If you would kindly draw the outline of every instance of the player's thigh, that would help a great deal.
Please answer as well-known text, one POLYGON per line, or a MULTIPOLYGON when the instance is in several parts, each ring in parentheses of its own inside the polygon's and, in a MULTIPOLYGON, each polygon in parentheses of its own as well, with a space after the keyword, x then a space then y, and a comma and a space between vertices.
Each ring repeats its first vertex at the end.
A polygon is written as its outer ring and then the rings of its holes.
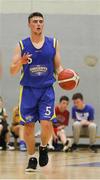
POLYGON ((82 127, 81 130, 81 134, 80 132, 81 136, 89 136, 89 132, 88 127, 82 127))
POLYGON ((35 122, 35 121, 37 118, 37 99, 34 93, 33 94, 33 89, 30 87, 21 87, 20 96, 19 108, 20 110, 21 122, 23 122, 25 124, 33 122, 35 122))
POLYGON ((42 120, 50 120, 54 114, 54 109, 55 95, 53 88, 54 87, 50 87, 49 89, 48 87, 41 99, 39 103, 39 118, 40 122, 42 120))

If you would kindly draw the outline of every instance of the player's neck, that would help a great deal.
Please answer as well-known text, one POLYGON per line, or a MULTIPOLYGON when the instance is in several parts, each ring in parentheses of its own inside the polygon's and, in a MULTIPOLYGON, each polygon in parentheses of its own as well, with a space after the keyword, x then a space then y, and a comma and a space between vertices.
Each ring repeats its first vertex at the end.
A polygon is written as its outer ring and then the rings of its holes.
POLYGON ((61 104, 58 105, 60 112, 64 113, 62 112, 66 111, 59 105, 61 104))
POLYGON ((44 39, 44 35, 42 34, 31 34, 31 41, 34 43, 38 43, 43 41, 44 39))

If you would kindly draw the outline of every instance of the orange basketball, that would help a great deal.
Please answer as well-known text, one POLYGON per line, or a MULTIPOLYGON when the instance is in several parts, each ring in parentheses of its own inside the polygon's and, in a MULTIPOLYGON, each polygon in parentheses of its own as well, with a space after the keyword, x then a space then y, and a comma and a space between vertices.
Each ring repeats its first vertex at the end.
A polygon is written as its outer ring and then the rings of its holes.
POLYGON ((77 87, 79 83, 80 78, 79 77, 79 76, 74 70, 70 69, 65 69, 59 73, 58 78, 58 82, 61 88, 65 89, 66 90, 71 90, 77 87))

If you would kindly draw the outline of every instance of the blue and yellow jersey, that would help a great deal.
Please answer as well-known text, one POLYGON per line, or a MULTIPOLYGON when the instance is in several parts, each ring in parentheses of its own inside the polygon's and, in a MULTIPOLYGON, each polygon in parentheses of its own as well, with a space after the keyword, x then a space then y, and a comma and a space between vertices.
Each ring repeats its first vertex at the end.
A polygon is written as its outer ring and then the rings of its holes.
POLYGON ((54 59, 56 52, 56 42, 55 38, 45 37, 45 40, 43 46, 39 49, 35 48, 31 41, 30 37, 27 38, 19 42, 21 49, 21 54, 22 56, 25 52, 26 53, 32 54, 32 57, 30 59, 28 64, 23 65, 21 76, 20 84, 23 86, 27 86, 37 88, 43 88, 47 87, 52 86, 55 81, 54 74, 54 59))

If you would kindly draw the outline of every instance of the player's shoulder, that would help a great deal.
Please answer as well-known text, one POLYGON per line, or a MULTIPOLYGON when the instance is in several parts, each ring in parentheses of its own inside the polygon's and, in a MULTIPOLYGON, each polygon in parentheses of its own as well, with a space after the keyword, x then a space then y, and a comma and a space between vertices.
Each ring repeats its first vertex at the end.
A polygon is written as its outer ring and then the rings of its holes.
POLYGON ((30 37, 25 37, 27 38, 24 38, 20 40, 19 40, 18 44, 20 45, 21 50, 22 50, 27 46, 30 44, 30 37))
POLYGON ((67 109, 64 111, 68 114, 70 114, 70 111, 67 109))
POLYGON ((85 107, 87 110, 94 110, 94 107, 90 104, 86 104, 85 107))
POLYGON ((20 39, 19 42, 23 42, 21 43, 28 42, 30 39, 30 37, 25 37, 27 38, 20 39))
POLYGON ((72 111, 73 111, 77 110, 76 106, 72 106, 72 111))
POLYGON ((13 108, 13 112, 17 111, 18 110, 18 106, 16 106, 13 108))
POLYGON ((56 37, 52 36, 45 36, 46 39, 50 41, 56 39, 56 37))
POLYGON ((23 41, 24 41, 28 40, 30 37, 29 36, 27 37, 20 39, 23 41))
POLYGON ((55 106, 55 111, 59 110, 59 105, 57 103, 55 106))
POLYGON ((47 36, 45 36, 46 41, 50 43, 53 43, 54 46, 54 48, 57 42, 58 41, 56 37, 52 36, 53 37, 47 36))

